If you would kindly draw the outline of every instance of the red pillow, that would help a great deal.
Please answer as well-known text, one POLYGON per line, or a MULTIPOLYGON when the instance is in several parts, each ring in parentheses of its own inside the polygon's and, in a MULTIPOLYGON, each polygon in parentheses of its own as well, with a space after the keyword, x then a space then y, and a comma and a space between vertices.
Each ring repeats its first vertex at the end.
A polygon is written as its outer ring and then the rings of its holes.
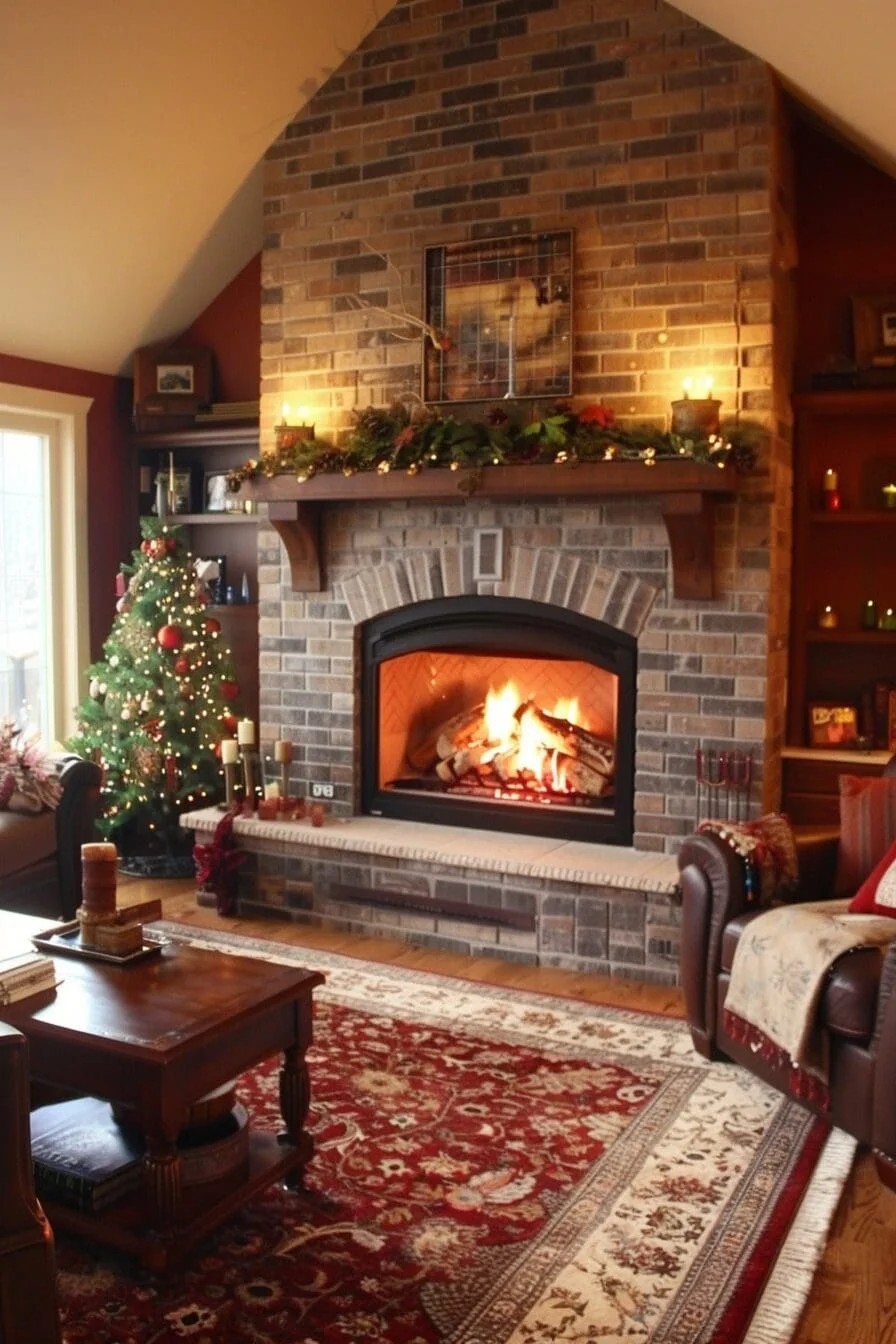
POLYGON ((896 918, 896 843, 894 841, 850 902, 848 908, 850 912, 882 915, 896 918), (877 902, 879 890, 881 903, 877 902))
POLYGON ((896 838, 896 777, 864 777, 840 775, 840 837, 836 889, 838 895, 851 895, 864 882, 896 838))

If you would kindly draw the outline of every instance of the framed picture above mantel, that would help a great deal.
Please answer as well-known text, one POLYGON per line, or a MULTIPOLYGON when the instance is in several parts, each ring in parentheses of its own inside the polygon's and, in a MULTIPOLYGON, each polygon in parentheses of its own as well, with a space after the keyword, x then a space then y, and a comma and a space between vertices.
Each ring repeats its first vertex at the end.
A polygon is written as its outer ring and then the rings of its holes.
POLYGON ((423 399, 430 403, 486 401, 532 397, 563 397, 571 394, 573 235, 569 229, 554 232, 436 246, 425 249, 424 266, 426 339, 423 366, 423 399))

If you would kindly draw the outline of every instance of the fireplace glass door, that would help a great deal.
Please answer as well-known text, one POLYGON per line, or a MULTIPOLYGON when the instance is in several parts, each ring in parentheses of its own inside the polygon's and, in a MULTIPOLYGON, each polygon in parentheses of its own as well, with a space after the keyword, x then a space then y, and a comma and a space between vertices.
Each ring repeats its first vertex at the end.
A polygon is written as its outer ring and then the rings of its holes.
POLYGON ((598 622, 545 605, 512 599, 464 598, 421 603, 380 618, 365 628, 362 709, 362 806, 370 814, 631 844, 634 647, 631 639, 598 622))

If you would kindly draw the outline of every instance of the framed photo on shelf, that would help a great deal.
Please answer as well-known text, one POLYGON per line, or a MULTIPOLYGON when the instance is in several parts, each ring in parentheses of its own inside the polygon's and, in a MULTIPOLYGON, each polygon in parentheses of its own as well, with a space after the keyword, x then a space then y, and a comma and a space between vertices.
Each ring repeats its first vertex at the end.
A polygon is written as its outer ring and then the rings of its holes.
MULTIPOLYGON (((189 470, 174 471, 174 502, 167 498, 168 511, 175 514, 185 514, 190 512, 191 504, 191 474, 189 470)), ((155 483, 156 499, 160 489, 170 493, 170 487, 171 473, 166 469, 156 474, 155 483)))
POLYGON ((860 370, 892 371, 896 382, 896 293, 877 296, 853 296, 852 301, 854 348, 855 360, 860 370))
POLYGON ((233 497, 229 495, 227 484, 229 472, 220 470, 205 471, 203 493, 203 508, 205 512, 217 513, 229 511, 228 506, 228 500, 233 497))
POLYGON ((212 353, 209 348, 180 346, 156 345, 137 350, 134 360, 134 415, 139 429, 164 428, 169 420, 178 420, 177 428, 191 423, 198 410, 212 402, 212 353))
POLYGON ((814 702, 809 704, 809 746, 816 747, 846 746, 854 743, 859 734, 857 706, 835 702, 814 702))

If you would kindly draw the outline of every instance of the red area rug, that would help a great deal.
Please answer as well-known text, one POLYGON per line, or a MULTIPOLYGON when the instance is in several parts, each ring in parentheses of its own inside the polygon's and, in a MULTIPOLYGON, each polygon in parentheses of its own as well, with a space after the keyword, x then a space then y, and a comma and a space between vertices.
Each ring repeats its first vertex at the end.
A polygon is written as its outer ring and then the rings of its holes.
MULTIPOLYGON (((640 1340, 660 1344, 783 1344, 793 1331, 851 1158, 852 1145, 738 1068, 700 1061, 681 1022, 552 997, 533 995, 225 935, 200 935, 181 926, 163 925, 168 935, 234 952, 315 965, 327 973, 327 985, 316 993, 315 1042, 310 1058, 315 1149, 303 1192, 269 1191, 197 1250, 185 1269, 162 1280, 89 1243, 60 1235, 57 1245, 65 1344, 469 1344, 534 1344, 640 1340)), ((274 1067, 247 1074, 238 1090, 258 1123, 279 1127, 274 1067)))

